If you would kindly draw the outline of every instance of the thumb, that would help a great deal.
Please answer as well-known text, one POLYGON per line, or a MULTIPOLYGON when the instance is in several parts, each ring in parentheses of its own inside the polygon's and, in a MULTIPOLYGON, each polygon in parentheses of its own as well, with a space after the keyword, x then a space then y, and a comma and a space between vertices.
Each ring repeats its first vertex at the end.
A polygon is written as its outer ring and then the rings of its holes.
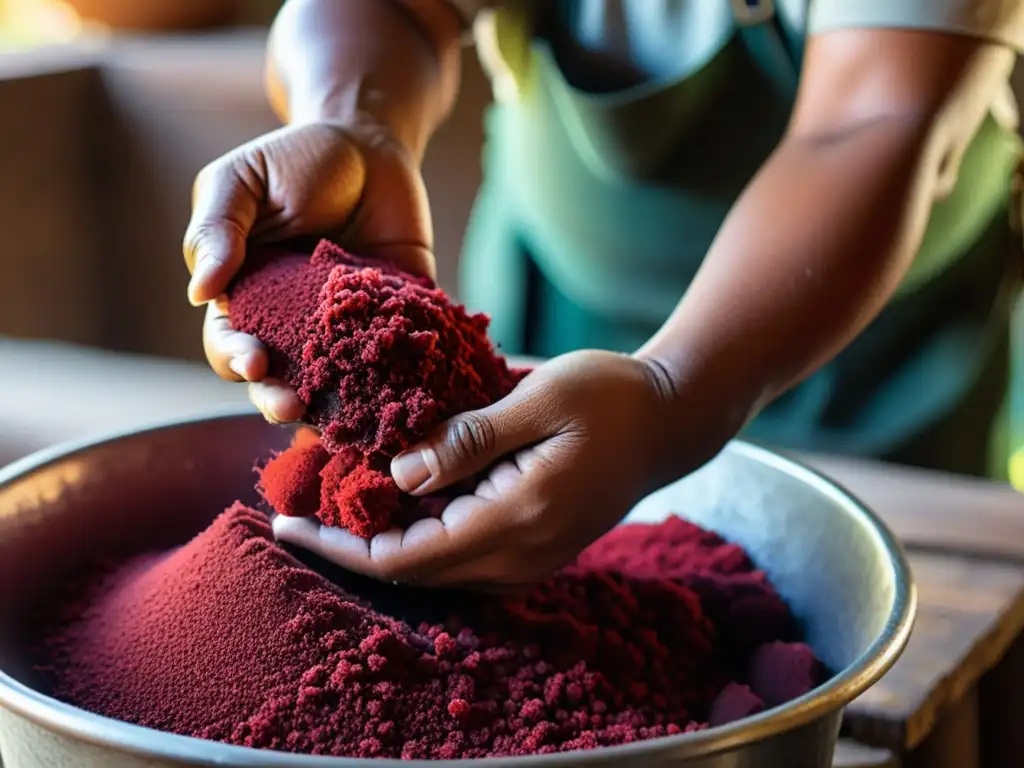
POLYGON ((183 246, 183 254, 192 277, 188 287, 188 299, 196 306, 214 299, 223 292, 245 258, 246 241, 256 219, 259 201, 252 187, 253 180, 244 181, 234 160, 223 159, 201 171, 194 184, 192 216, 186 231, 183 246))
POLYGON ((545 409, 537 407, 532 399, 519 392, 514 392, 503 400, 485 409, 463 413, 449 420, 424 441, 393 459, 391 465, 392 476, 402 490, 417 496, 436 491, 476 475, 510 453, 548 437, 551 431, 543 415, 545 409))

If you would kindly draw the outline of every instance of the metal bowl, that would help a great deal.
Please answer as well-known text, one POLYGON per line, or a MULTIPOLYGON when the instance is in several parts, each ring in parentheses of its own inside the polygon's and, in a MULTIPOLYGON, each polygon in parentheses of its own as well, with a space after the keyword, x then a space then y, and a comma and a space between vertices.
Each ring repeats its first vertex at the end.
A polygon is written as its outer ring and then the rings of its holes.
MULTIPOLYGON (((120 555, 185 543, 235 498, 253 502, 253 460, 285 445, 289 433, 248 413, 233 412, 45 451, 0 470, 0 651, 0 744, 5 768, 163 768, 173 766, 260 766, 276 768, 382 768, 394 761, 312 757, 246 749, 159 732, 104 718, 64 704, 32 688, 22 632, 29 611, 83 559, 101 553, 120 555)), ((770 451, 736 441, 706 467, 644 500, 630 515, 631 520, 655 521, 676 512, 746 547, 802 621, 808 642, 835 674, 827 683, 791 703, 734 723, 704 731, 594 751, 486 761, 489 766, 685 766, 695 768, 826 768, 830 765, 844 706, 883 675, 904 649, 912 624, 916 598, 907 564, 895 538, 870 511, 822 476, 770 451)))

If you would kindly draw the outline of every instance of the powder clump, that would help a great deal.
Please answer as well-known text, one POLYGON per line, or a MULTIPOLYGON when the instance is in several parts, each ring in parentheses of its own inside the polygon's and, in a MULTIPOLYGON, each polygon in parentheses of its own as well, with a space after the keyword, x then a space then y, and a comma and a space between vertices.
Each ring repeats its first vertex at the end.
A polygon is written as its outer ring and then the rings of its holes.
POLYGON ((343 527, 366 539, 395 523, 435 514, 443 505, 403 498, 390 476, 390 459, 422 438, 446 419, 490 404, 509 393, 524 373, 512 371, 487 338, 488 317, 469 313, 427 279, 406 273, 384 262, 351 256, 329 241, 321 241, 311 256, 265 251, 251 254, 228 294, 232 326, 259 339, 269 351, 270 375, 288 382, 307 406, 305 420, 319 431, 324 451, 294 445, 271 460, 263 470, 259 489, 278 513, 294 516, 310 514, 311 499, 318 499, 315 513, 325 525, 343 527))
POLYGON ((46 615, 35 670, 52 696, 88 710, 135 724, 237 745, 308 754, 356 757, 454 759, 536 754, 610 746, 702 729, 754 713, 811 689, 824 673, 808 648, 797 643, 795 624, 778 595, 739 549, 677 517, 658 525, 624 525, 597 542, 575 563, 525 595, 499 598, 433 591, 416 592, 359 578, 304 554, 305 563, 274 542, 266 515, 236 503, 190 543, 169 553, 142 556, 86 576, 46 615), (731 609, 738 596, 749 605, 742 612, 731 609))

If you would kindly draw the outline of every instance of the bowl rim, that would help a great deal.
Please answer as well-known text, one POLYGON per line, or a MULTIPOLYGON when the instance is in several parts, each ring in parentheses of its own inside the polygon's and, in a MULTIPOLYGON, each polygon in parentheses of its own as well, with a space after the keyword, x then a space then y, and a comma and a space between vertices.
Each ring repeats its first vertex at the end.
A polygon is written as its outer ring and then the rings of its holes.
MULTIPOLYGON (((817 688, 787 703, 726 725, 585 752, 588 764, 643 757, 652 760, 705 757, 786 732, 836 712, 866 690, 891 668, 906 647, 916 615, 917 591, 904 549, 890 528, 862 502, 840 484, 802 462, 743 439, 734 439, 723 449, 779 471, 810 486, 860 521, 887 556, 894 583, 893 605, 882 631, 856 660, 817 688)), ((0 707, 45 729, 88 744, 149 759, 205 766, 227 766, 235 768, 328 768, 335 766, 382 768, 406 766, 417 761, 303 755, 231 745, 173 734, 104 717, 62 702, 22 684, 0 668, 0 707)), ((151 433, 212 423, 262 418, 248 407, 232 406, 193 416, 173 419, 50 446, 0 468, 0 490, 41 470, 89 450, 151 433)), ((485 759, 494 768, 525 768, 538 765, 572 765, 581 758, 579 750, 552 754, 485 759)), ((418 761, 440 766, 480 766, 480 759, 418 761)))

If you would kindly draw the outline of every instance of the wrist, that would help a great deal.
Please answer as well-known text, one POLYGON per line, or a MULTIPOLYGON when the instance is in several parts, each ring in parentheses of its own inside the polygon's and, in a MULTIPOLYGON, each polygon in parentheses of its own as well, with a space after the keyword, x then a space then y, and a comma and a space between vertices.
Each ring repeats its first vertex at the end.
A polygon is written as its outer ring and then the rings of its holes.
POLYGON ((417 166, 421 163, 431 131, 428 121, 422 116, 414 114, 409 110, 388 109, 384 95, 364 92, 356 85, 310 94, 296 93, 289 100, 288 123, 292 125, 315 123, 333 125, 348 131, 364 143, 374 147, 399 148, 411 158, 417 166))
POLYGON ((445 3, 432 3, 412 14, 404 2, 352 0, 309 0, 284 4, 271 29, 267 52, 266 84, 271 103, 284 123, 334 123, 346 128, 371 122, 384 127, 417 159, 422 157, 428 138, 453 103, 458 81, 458 23, 445 3))
POLYGON ((698 358, 690 356, 684 363, 681 355, 664 356, 643 349, 634 356, 648 371, 652 386, 657 394, 662 413, 661 423, 665 425, 659 452, 669 460, 664 473, 670 480, 682 477, 712 459, 756 414, 762 401, 742 377, 730 375, 727 368, 699 364, 698 358))

